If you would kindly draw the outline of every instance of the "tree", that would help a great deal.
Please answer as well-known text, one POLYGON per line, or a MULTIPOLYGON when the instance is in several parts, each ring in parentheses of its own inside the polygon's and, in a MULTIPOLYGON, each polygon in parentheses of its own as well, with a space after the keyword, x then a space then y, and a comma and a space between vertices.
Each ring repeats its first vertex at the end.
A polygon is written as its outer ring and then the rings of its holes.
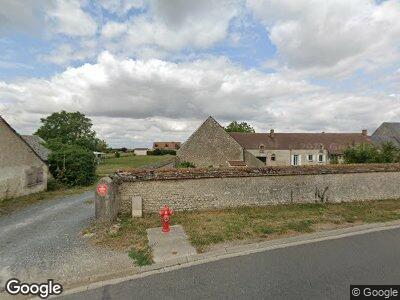
POLYGON ((361 144, 354 147, 350 147, 345 150, 344 153, 344 159, 345 163, 374 163, 379 161, 379 153, 377 149, 372 145, 366 144, 361 144))
POLYGON ((58 181, 69 186, 86 185, 90 185, 95 181, 96 177, 95 170, 96 172, 96 163, 95 156, 92 151, 75 145, 65 145, 58 149, 53 151, 52 152, 49 157, 49 169, 54 178, 58 181))
POLYGON ((252 126, 246 123, 247 122, 242 122, 238 123, 237 121, 234 121, 232 122, 224 129, 228 132, 243 132, 254 133, 255 131, 252 126))
POLYGON ((379 148, 372 145, 364 144, 349 148, 344 151, 344 157, 345 163, 391 163, 400 162, 400 149, 396 147, 393 143, 389 142, 384 144, 379 148))
POLYGON ((63 145, 77 145, 93 151, 107 148, 106 143, 96 137, 96 132, 92 128, 92 121, 80 112, 70 112, 62 111, 60 112, 56 112, 45 118, 41 118, 42 125, 35 134, 39 136, 46 141, 47 146, 51 149, 54 150, 60 149, 63 145))
POLYGON ((392 163, 399 162, 400 156, 400 149, 395 146, 392 142, 387 142, 382 145, 382 148, 380 154, 381 158, 381 162, 386 163, 392 163))

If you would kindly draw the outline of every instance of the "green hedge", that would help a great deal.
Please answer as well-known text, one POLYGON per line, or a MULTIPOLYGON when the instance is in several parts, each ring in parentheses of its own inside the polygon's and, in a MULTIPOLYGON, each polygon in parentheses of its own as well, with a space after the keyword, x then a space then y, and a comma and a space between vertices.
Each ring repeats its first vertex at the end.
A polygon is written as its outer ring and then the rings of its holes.
POLYGON ((148 151, 147 154, 150 155, 168 155, 166 154, 172 155, 176 155, 176 151, 174 150, 166 150, 156 149, 152 151, 148 151))
POLYGON ((80 186, 89 185, 95 182, 96 178, 96 161, 95 156, 92 151, 86 149, 75 145, 65 145, 58 150, 53 151, 49 157, 49 168, 51 173, 56 180, 69 186, 80 186))

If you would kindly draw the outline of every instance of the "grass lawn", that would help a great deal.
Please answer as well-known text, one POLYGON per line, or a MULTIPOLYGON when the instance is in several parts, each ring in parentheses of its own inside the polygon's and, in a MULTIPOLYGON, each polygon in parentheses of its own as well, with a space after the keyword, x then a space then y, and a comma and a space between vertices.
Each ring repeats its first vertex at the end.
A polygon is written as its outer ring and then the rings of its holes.
POLYGON ((153 155, 143 156, 136 156, 132 154, 125 154, 118 158, 114 157, 106 158, 105 161, 99 164, 96 171, 98 176, 106 176, 113 173, 119 169, 139 168, 147 165, 157 163, 166 160, 170 159, 174 156, 169 155, 157 156, 153 155))
MULTIPOLYGON (((364 223, 382 222, 400 219, 400 200, 383 200, 379 201, 329 204, 291 204, 262 207, 239 208, 214 211, 192 212, 176 212, 172 219, 174 224, 181 224, 188 235, 193 246, 200 252, 208 251, 213 245, 226 242, 245 240, 265 240, 291 236, 323 230, 358 225, 364 223)), ((161 226, 158 214, 149 214, 141 218, 132 218, 128 216, 121 216, 119 222, 121 229, 116 233, 110 235, 109 226, 94 225, 86 230, 94 233, 93 240, 95 244, 111 248, 116 250, 129 251, 129 255, 140 264, 151 263, 151 253, 148 244, 146 229, 161 226)))
POLYGON ((37 193, 19 197, 7 199, 0 200, 0 215, 8 214, 15 211, 35 203, 45 200, 51 199, 82 193, 89 190, 93 190, 95 188, 92 186, 87 186, 85 187, 63 188, 53 191, 45 191, 37 193))

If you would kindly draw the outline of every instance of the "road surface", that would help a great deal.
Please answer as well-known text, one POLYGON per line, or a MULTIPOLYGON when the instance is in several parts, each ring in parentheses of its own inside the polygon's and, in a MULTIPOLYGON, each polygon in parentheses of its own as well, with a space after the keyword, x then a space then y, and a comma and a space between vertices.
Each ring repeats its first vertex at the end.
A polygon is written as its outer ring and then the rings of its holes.
POLYGON ((350 299, 349 288, 350 284, 400 284, 400 229, 393 229, 332 240, 324 241, 262 252, 217 261, 150 276, 62 297, 63 300, 72 299, 350 299))
POLYGON ((113 252, 90 246, 80 235, 81 230, 88 226, 93 219, 94 213, 94 195, 92 191, 81 194, 60 199, 45 201, 25 208, 15 213, 5 216, 0 216, 0 289, 4 288, 4 282, 13 276, 26 282, 45 282, 49 278, 57 279, 60 283, 73 281, 94 274, 107 273, 133 263, 126 254, 113 252))

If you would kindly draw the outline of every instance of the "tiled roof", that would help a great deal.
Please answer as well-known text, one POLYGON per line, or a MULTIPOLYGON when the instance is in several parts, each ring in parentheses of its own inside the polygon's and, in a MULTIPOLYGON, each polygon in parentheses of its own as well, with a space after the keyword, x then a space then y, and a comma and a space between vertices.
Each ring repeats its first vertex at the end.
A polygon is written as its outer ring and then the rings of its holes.
POLYGON ((399 147, 400 147, 400 122, 385 122, 381 124, 381 125, 374 133, 371 137, 372 142, 379 144, 390 142, 395 143, 393 144, 399 147))
POLYGON ((38 136, 34 135, 22 135, 21 137, 24 139, 35 152, 43 161, 47 161, 49 156, 51 152, 50 150, 43 146, 44 140, 38 136))
POLYGON ((321 145, 332 154, 342 154, 347 147, 365 143, 370 143, 370 138, 360 133, 275 133, 272 135, 268 133, 230 133, 231 136, 244 148, 248 150, 253 149, 259 149, 260 145, 264 145, 266 150, 279 150, 294 149, 299 150, 316 149, 320 149, 321 145))
POLYGON ((31 146, 30 144, 26 142, 18 132, 16 132, 16 131, 0 114, 0 122, 1 122, 7 126, 21 141, 26 144, 28 148, 32 150, 35 155, 42 161, 45 163, 46 163, 37 153, 31 146))

